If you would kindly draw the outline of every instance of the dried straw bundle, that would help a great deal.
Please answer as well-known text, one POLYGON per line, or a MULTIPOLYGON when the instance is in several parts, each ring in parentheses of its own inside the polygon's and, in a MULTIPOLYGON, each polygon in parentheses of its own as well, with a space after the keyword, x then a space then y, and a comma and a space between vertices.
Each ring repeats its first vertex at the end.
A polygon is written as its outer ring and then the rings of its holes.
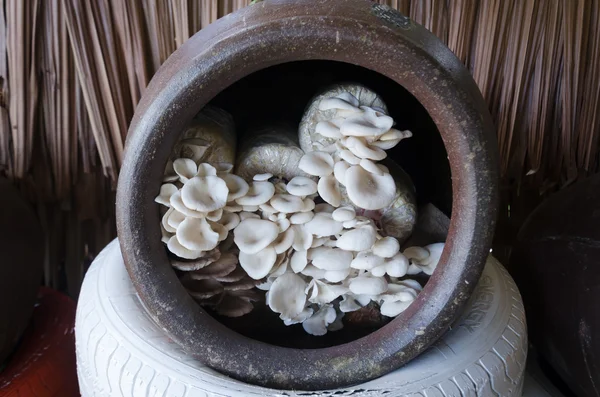
MULTIPOLYGON (((70 292, 76 296, 84 267, 84 258, 93 256, 114 234, 113 216, 114 186, 122 159, 124 139, 136 105, 153 74, 164 60, 192 34, 222 16, 248 4, 250 0, 99 0, 85 5, 77 0, 0 0, 0 171, 20 184, 38 206, 43 225, 48 233, 46 283, 56 287, 65 287, 65 275, 70 292)), ((381 2, 399 10, 429 29, 444 41, 469 68, 486 99, 497 126, 507 203, 516 205, 519 191, 531 189, 537 194, 564 186, 599 168, 600 90, 600 9, 597 1, 579 0, 559 2, 547 0, 506 1, 500 0, 390 0, 381 2)))

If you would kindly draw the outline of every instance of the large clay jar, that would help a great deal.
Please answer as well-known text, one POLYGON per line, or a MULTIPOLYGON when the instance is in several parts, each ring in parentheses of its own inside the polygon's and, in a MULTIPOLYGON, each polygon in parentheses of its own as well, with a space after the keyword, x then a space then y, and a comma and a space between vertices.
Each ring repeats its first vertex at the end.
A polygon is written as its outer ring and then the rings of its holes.
POLYGON ((0 177, 0 310, 0 366, 13 350, 27 326, 34 308, 37 292, 42 280, 43 258, 44 252, 43 237, 40 226, 32 209, 22 198, 16 188, 6 179, 0 177))
POLYGON ((531 341, 542 355, 578 396, 598 396, 600 381, 600 311, 598 307, 600 300, 600 176, 595 176, 553 195, 539 206, 529 217, 520 231, 510 260, 511 268, 522 293, 528 320, 531 341))
MULTIPOLYGON (((261 1, 221 19, 192 37, 164 63, 146 90, 130 127, 126 153, 119 181, 117 203, 117 222, 119 239, 127 268, 139 296, 150 315, 185 351, 218 371, 243 381, 277 388, 303 390, 341 387, 375 378, 401 366, 423 351, 446 331, 467 301, 481 273, 490 248, 497 208, 497 151, 493 126, 483 98, 469 73, 451 51, 429 32, 390 8, 366 0, 316 1, 261 1), (427 142, 437 139, 442 147, 441 157, 452 173, 451 205, 452 215, 448 239, 438 268, 411 307, 384 327, 357 340, 324 348, 306 349, 286 348, 248 338, 232 331, 200 308, 186 292, 170 265, 161 240, 159 210, 154 200, 159 191, 163 171, 171 150, 179 135, 198 112, 213 99, 233 115, 237 125, 247 124, 228 105, 237 107, 248 117, 263 110, 283 116, 299 108, 288 121, 299 123, 306 104, 318 91, 312 84, 327 77, 324 87, 350 68, 353 72, 346 80, 371 76, 382 83, 376 91, 392 90, 403 95, 390 94, 385 100, 391 110, 393 98, 403 96, 418 104, 436 130, 433 137, 425 139, 423 159, 432 151, 427 142), (249 95, 250 102, 242 102, 244 91, 240 90, 229 100, 223 99, 223 92, 255 76, 264 77, 263 84, 249 95), (299 88, 285 96, 270 95, 271 103, 258 97, 271 90, 289 91, 285 78, 299 88), (281 72, 289 65, 301 65, 302 73, 281 72), (304 102, 296 106, 290 102, 299 98, 304 102)), ((413 176, 408 165, 392 151, 389 156, 413 176)), ((415 142, 419 142, 419 131, 413 131, 415 142)), ((424 172, 430 163, 418 168, 424 172)))

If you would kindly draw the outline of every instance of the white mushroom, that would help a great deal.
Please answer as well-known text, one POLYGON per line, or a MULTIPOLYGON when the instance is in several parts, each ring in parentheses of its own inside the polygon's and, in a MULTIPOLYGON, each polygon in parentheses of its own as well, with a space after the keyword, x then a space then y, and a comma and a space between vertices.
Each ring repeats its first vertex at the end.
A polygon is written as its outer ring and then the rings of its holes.
POLYGON ((294 214, 290 217, 289 221, 290 219, 291 224, 304 224, 308 222, 314 217, 314 213, 312 212, 300 212, 295 214, 294 214))
POLYGON ((371 225, 364 225, 366 226, 361 226, 356 229, 350 230, 342 234, 342 235, 337 241, 337 247, 349 251, 364 251, 370 249, 376 240, 376 229, 371 225))
POLYGON ((318 237, 322 237, 335 235, 339 233, 343 230, 343 226, 341 222, 335 221, 330 213, 323 212, 319 212, 308 222, 304 226, 308 232, 318 237))
POLYGON ((250 186, 248 191, 245 196, 236 199, 236 202, 241 205, 260 205, 268 202, 272 198, 275 193, 275 188, 273 184, 267 181, 254 181, 250 186))
POLYGON ((274 176, 270 173, 261 173, 263 174, 258 174, 254 175, 253 180, 256 181, 266 181, 274 176))
POLYGON ((202 218, 206 216, 206 212, 198 211, 189 208, 183 203, 180 190, 171 196, 170 201, 171 207, 189 217, 202 218))
POLYGON ((175 172, 173 168, 173 162, 170 160, 168 160, 166 165, 164 174, 163 178, 163 182, 173 182, 178 181, 179 177, 175 172))
POLYGON ((282 275, 287 272, 287 271, 289 260, 287 253, 281 253, 277 255, 276 261, 274 265, 269 274, 269 277, 278 277, 282 275))
POLYGON ((180 181, 184 183, 193 178, 197 174, 198 168, 196 164, 193 160, 185 158, 178 158, 173 163, 173 168, 179 177, 180 181))
POLYGON ((336 312, 334 308, 329 304, 324 305, 315 313, 309 318, 302 323, 304 330, 308 333, 312 335, 319 336, 323 335, 327 333, 327 326, 332 323, 336 320, 336 312))
POLYGON ((282 314, 280 317, 284 322, 285 325, 288 326, 295 324, 302 323, 313 315, 314 311, 312 308, 305 308, 300 314, 291 319, 285 318, 284 318, 282 314))
POLYGON ((295 234, 295 230, 293 228, 289 228, 283 232, 279 234, 272 244, 274 248, 276 253, 279 254, 284 252, 291 248, 294 241, 295 234))
POLYGON ((346 149, 341 151, 340 151, 339 155, 342 160, 347 164, 352 165, 357 165, 359 164, 361 159, 354 154, 350 150, 346 149))
POLYGON ((330 270, 324 272, 326 273, 322 276, 328 281, 334 283, 340 282, 344 280, 349 276, 351 270, 349 267, 348 269, 336 270, 330 270))
POLYGON ((164 183, 166 184, 161 185, 159 195, 155 198, 155 202, 156 202, 165 206, 169 207, 171 206, 170 201, 171 196, 176 193, 177 193, 178 189, 174 184, 168 183, 164 183))
POLYGON ((341 133, 346 136, 360 136, 364 137, 369 136, 379 136, 383 134, 391 128, 394 122, 391 117, 366 106, 361 106, 360 108, 364 112, 347 117, 342 124, 340 128, 341 133))
POLYGON ((259 280, 267 276, 275 264, 277 257, 275 250, 271 247, 266 247, 252 254, 241 251, 239 255, 239 261, 241 266, 252 279, 259 280))
POLYGON ((353 207, 349 206, 344 206, 346 207, 341 207, 336 209, 332 214, 333 219, 339 222, 344 222, 349 221, 355 219, 356 215, 355 209, 353 207))
POLYGON ((379 277, 360 276, 350 280, 349 284, 349 288, 351 292, 355 294, 370 295, 378 295, 384 293, 388 288, 388 284, 383 277, 379 277))
POLYGON ((339 304, 340 311, 344 313, 352 312, 358 310, 362 308, 353 297, 352 295, 348 294, 344 295, 343 295, 342 301, 339 304))
POLYGON ((359 166, 352 166, 345 173, 347 194, 351 201, 356 205, 361 208, 369 210, 376 210, 384 208, 390 205, 393 201, 396 195, 396 186, 393 177, 389 174, 385 174, 381 176, 368 172, 359 166))
POLYGON ((398 253, 391 258, 386 259, 383 264, 371 270, 372 275, 377 276, 383 276, 387 274, 392 277, 402 277, 406 275, 409 267, 409 261, 402 253, 398 253))
POLYGON ((236 227, 237 227, 241 220, 240 219, 239 215, 236 213, 228 212, 224 212, 220 220, 220 223, 228 230, 232 230, 236 227))
POLYGON ((304 200, 303 198, 303 210, 300 212, 309 212, 314 210, 315 208, 315 203, 313 199, 309 198, 305 198, 304 200))
POLYGON ((353 137, 348 138, 349 149, 355 156, 359 158, 364 159, 364 158, 378 161, 382 160, 387 157, 387 152, 377 147, 372 147, 363 140, 365 139, 353 137))
POLYGON ((253 205, 243 205, 242 207, 243 211, 248 212, 255 212, 259 210, 259 206, 253 205))
POLYGON ((279 219, 276 221, 275 222, 279 228, 279 232, 282 233, 283 233, 288 230, 291 225, 291 223, 289 219, 285 218, 281 219, 279 219))
POLYGON ((314 248, 322 246, 328 241, 330 241, 330 237, 328 235, 327 237, 323 237, 313 238, 313 241, 310 248, 314 248))
MULTIPOLYGON (((444 243, 436 243, 428 245, 423 248, 417 247, 412 247, 408 248, 404 251, 404 255, 411 261, 411 267, 415 266, 426 274, 431 276, 437 266, 441 257, 444 247, 444 243)), ((412 271, 408 273, 414 274, 412 271)))
POLYGON ((334 166, 334 175, 337 181, 341 184, 345 186, 345 174, 347 170, 351 165, 345 161, 341 160, 341 161, 336 162, 334 166))
POLYGON ((249 190, 249 186, 246 181, 242 178, 236 175, 232 174, 225 174, 220 176, 225 182, 229 191, 227 198, 227 202, 235 200, 246 195, 249 190))
POLYGON ((384 259, 376 255, 370 251, 363 251, 358 253, 358 255, 352 261, 350 266, 355 269, 364 270, 370 270, 384 264, 384 259))
POLYGON ((298 273, 303 271, 307 265, 308 262, 307 257, 307 251, 294 251, 291 257, 290 261, 290 265, 292 269, 295 273, 298 273))
POLYGON ((403 131, 399 131, 395 129, 390 129, 390 130, 381 136, 380 136, 378 140, 371 143, 372 145, 384 150, 388 150, 394 147, 403 139, 408 138, 412 136, 411 132, 407 130, 403 131))
POLYGON ((318 280, 313 279, 309 284, 305 292, 307 293, 309 302, 319 304, 324 304, 329 303, 336 299, 340 296, 348 292, 349 290, 346 286, 340 285, 336 285, 328 284, 318 280))
POLYGON ((257 214, 253 212, 243 211, 242 211, 238 213, 241 221, 248 219, 261 219, 261 217, 257 214))
POLYGON ((218 240, 219 242, 223 241, 227 238, 229 234, 229 230, 226 227, 219 223, 210 221, 208 222, 211 228, 214 232, 218 233, 219 237, 218 240))
POLYGON ((339 186, 337 181, 333 175, 328 175, 328 176, 320 178, 318 185, 318 192, 320 196, 324 201, 328 203, 334 207, 339 207, 342 198, 339 186))
POLYGON ((161 222, 160 228, 161 230, 161 242, 167 244, 169 240, 173 235, 173 234, 168 232, 163 226, 161 222))
POLYGON ((193 210, 206 212, 210 212, 222 208, 226 205, 229 191, 225 181, 216 176, 206 176, 204 177, 195 177, 191 179, 185 184, 181 190, 181 197, 185 206, 193 210))
POLYGON ((390 258, 397 254, 400 249, 400 245, 397 239, 393 237, 384 237, 374 243, 372 250, 374 254, 379 256, 383 258, 390 258))
POLYGON ((207 213, 206 217, 208 220, 216 222, 220 220, 224 212, 222 208, 221 208, 208 213, 207 213))
POLYGON ((339 126, 332 120, 324 120, 317 123, 315 128, 315 132, 320 134, 327 138, 338 139, 342 138, 343 135, 341 134, 339 126))
POLYGON ((267 213, 268 215, 277 213, 277 212, 270 204, 266 203, 265 203, 258 206, 261 211, 263 211, 263 213, 267 213))
POLYGON ((241 212, 243 209, 243 207, 233 202, 229 203, 227 203, 227 204, 223 209, 224 211, 234 213, 241 212))
POLYGON ((314 151, 305 154, 300 160, 298 167, 303 171, 310 175, 318 176, 320 177, 330 175, 333 171, 334 161, 330 154, 324 152, 318 151, 314 151))
POLYGON ((288 194, 275 194, 270 201, 270 205, 277 211, 283 213, 290 213, 301 212, 304 207, 303 201, 300 197, 288 194))
POLYGON ((214 166, 217 172, 217 175, 222 177, 224 174, 228 174, 232 172, 233 168, 233 164, 226 162, 219 162, 214 164, 214 166))
POLYGON ((201 250, 190 250, 181 245, 178 240, 176 234, 168 240, 167 247, 170 252, 181 258, 186 259, 197 259, 202 255, 203 251, 201 250))
POLYGON ((189 250, 202 251, 208 251, 214 249, 218 244, 220 235, 212 229, 210 224, 203 218, 186 218, 179 226, 177 229, 176 235, 179 242, 183 247, 189 250))
POLYGON ((308 264, 301 272, 303 275, 317 279, 324 279, 327 272, 327 271, 320 269, 316 267, 311 264, 308 264))
POLYGON ((380 309, 380 313, 385 316, 391 317, 395 317, 397 316, 408 308, 413 301, 408 302, 398 301, 386 301, 381 304, 380 309))
POLYGON ((371 160, 366 158, 362 158, 360 162, 360 166, 367 171, 374 174, 379 176, 383 176, 384 175, 384 171, 380 168, 378 164, 377 164, 371 160))
POLYGON ((332 270, 332 271, 348 269, 353 259, 352 253, 338 248, 324 247, 325 246, 312 249, 311 248, 308 254, 310 258, 312 253, 312 264, 316 267, 323 270, 332 270))
POLYGON ((171 228, 176 229, 178 228, 182 221, 183 222, 186 218, 186 216, 178 211, 174 209, 173 209, 167 219, 167 223, 171 228))
POLYGON ((291 179, 286 186, 287 191, 291 194, 297 196, 307 196, 313 194, 317 192, 317 183, 311 179, 307 177, 297 176, 291 179))
POLYGON ((294 236, 293 249, 297 251, 307 251, 311 247, 313 240, 313 235, 306 229, 305 225, 294 225, 290 228, 294 230, 294 236))
POLYGON ((353 228, 358 225, 358 221, 356 218, 351 220, 343 222, 343 225, 344 229, 348 229, 353 228))
POLYGON ((240 223, 234 230, 234 241, 242 253, 255 254, 270 245, 279 235, 279 230, 277 225, 270 221, 259 219, 250 218, 242 221, 240 223))
POLYGON ((360 112, 359 101, 349 93, 345 93, 337 96, 336 97, 326 98, 320 101, 318 108, 319 110, 324 111, 332 109, 345 110, 349 110, 353 112, 360 112))
POLYGON ((291 319, 303 312, 306 302, 306 296, 305 292, 306 286, 306 282, 299 276, 294 273, 286 273, 276 279, 271 286, 267 298, 267 303, 273 312, 280 313, 283 319, 291 319))
POLYGON ((196 176, 202 177, 209 176, 216 176, 217 172, 216 168, 211 165, 207 163, 203 163, 198 165, 198 170, 196 176))
POLYGON ((174 210, 173 208, 169 208, 165 214, 163 216, 161 220, 161 224, 164 229, 168 232, 170 233, 174 233, 176 232, 176 228, 170 225, 169 226, 168 220, 174 210))

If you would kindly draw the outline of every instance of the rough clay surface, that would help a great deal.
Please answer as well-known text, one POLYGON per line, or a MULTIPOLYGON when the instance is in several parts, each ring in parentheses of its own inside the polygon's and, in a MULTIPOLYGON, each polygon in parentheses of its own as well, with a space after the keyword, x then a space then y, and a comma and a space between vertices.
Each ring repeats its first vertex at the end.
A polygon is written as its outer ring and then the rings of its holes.
POLYGON ((79 381, 83 396, 157 396, 184 397, 227 396, 231 397, 254 396, 339 396, 442 397, 446 396, 483 397, 493 396, 504 397, 521 396, 527 352, 526 325, 521 297, 513 281, 505 270, 494 258, 490 257, 482 276, 463 315, 446 335, 427 351, 404 367, 378 379, 350 388, 317 392, 281 391, 249 385, 224 376, 202 365, 188 356, 157 327, 145 313, 136 295, 125 269, 116 239, 99 255, 88 272, 81 291, 76 320, 76 345, 79 381))

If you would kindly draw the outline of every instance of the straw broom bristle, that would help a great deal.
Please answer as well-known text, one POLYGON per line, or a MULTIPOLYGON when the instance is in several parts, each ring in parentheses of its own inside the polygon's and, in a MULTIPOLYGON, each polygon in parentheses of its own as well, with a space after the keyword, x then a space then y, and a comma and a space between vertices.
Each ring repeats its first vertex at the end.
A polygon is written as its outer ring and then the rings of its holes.
MULTIPOLYGON (((95 1, 84 7, 78 0, 0 0, 0 172, 26 187, 32 200, 36 200, 44 228, 54 237, 48 237, 46 282, 56 287, 64 271, 72 293, 77 294, 78 281, 83 274, 82 258, 95 253, 114 235, 113 210, 115 184, 121 162, 128 124, 149 80, 166 58, 189 37, 218 18, 249 4, 251 0, 169 0, 95 1)), ((484 96, 496 124, 504 188, 508 190, 514 207, 516 194, 526 188, 540 193, 565 186, 599 168, 600 91, 600 11, 598 2, 589 0, 564 1, 532 0, 513 2, 498 0, 462 0, 444 1, 389 0, 381 2, 399 10, 435 33, 467 65, 484 96)))

